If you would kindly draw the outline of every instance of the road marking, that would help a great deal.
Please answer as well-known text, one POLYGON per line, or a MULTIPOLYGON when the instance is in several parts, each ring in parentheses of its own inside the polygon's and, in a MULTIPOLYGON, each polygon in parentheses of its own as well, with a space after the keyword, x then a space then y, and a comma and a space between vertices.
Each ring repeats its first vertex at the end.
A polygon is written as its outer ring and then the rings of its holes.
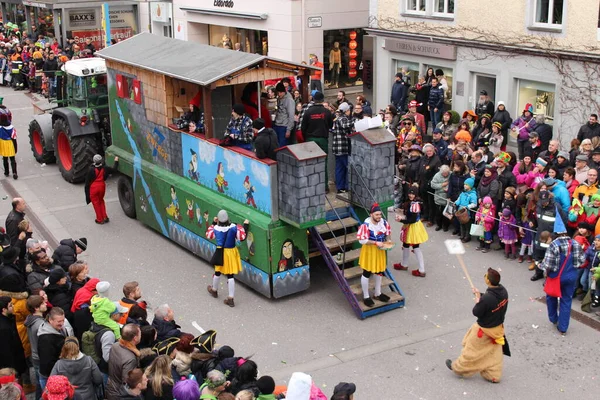
POLYGON ((202 327, 200 327, 196 321, 192 321, 192 326, 196 329, 202 334, 206 332, 202 327))

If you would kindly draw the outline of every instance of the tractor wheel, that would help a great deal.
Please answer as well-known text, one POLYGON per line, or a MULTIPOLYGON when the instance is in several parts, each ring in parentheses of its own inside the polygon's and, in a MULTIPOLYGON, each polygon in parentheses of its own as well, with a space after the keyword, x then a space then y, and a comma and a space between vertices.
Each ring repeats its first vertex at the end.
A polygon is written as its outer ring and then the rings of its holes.
POLYGON ((131 180, 129 177, 121 175, 118 179, 117 184, 117 189, 119 201, 123 211, 125 215, 131 218, 136 218, 135 195, 131 180))
POLYGON ((79 183, 84 181, 89 168, 92 163, 93 156, 98 153, 96 140, 90 135, 75 137, 71 137, 71 129, 66 121, 62 119, 57 119, 54 124, 53 134, 54 138, 55 153, 60 171, 63 177, 67 182, 74 183, 79 183))
POLYGON ((34 157, 38 163, 44 163, 48 164, 53 163, 57 160, 54 155, 54 151, 48 151, 46 145, 44 136, 40 125, 37 120, 32 120, 29 125, 29 138, 31 147, 34 157))

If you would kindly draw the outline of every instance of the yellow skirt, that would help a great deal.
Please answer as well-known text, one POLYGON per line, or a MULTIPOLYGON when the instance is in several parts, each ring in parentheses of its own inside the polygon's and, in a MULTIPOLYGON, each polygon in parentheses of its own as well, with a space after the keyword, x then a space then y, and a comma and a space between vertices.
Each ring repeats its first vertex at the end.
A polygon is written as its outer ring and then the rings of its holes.
POLYGON ((235 248, 227 248, 223 249, 223 266, 215 266, 215 271, 226 275, 233 274, 238 274, 242 269, 241 261, 239 252, 236 246, 235 248))
POLYGON ((426 230, 421 221, 418 221, 412 224, 411 224, 406 227, 407 231, 404 243, 413 245, 424 243, 428 240, 428 235, 426 230))
POLYGON ((359 259, 359 266, 363 269, 370 272, 375 273, 380 273, 385 271, 387 263, 386 255, 386 251, 379 249, 376 245, 370 244, 366 244, 362 246, 359 259))
POLYGON ((12 140, 8 139, 10 140, 0 140, 0 156, 5 157, 10 157, 15 156, 15 148, 12 140))

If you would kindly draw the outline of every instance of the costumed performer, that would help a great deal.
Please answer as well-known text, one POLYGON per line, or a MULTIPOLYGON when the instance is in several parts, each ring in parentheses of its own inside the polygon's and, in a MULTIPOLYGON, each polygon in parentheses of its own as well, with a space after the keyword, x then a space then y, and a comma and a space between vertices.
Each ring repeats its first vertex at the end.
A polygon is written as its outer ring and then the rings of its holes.
POLYGON ((401 232, 400 239, 403 243, 403 256, 402 263, 394 264, 394 268, 398 270, 408 270, 408 264, 410 253, 410 247, 412 247, 419 264, 419 268, 412 271, 412 275, 418 277, 425 277, 424 260, 422 250, 419 248, 420 244, 425 243, 428 239, 428 235, 421 221, 420 213, 422 208, 422 202, 418 196, 417 188, 413 186, 408 189, 408 200, 402 206, 404 213, 403 215, 396 215, 396 222, 403 222, 403 227, 401 232))

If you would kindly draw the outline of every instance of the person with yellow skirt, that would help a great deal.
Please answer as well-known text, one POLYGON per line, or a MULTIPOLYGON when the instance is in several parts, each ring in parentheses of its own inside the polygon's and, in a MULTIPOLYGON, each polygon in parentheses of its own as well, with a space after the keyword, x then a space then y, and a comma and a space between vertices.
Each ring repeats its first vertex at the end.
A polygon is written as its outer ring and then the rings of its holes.
POLYGON ((361 283, 364 304, 370 307, 374 307, 374 302, 369 293, 369 280, 372 274, 375 274, 375 283, 374 294, 376 299, 382 302, 388 302, 391 298, 381 292, 382 278, 383 274, 386 270, 387 263, 386 252, 381 248, 385 242, 387 242, 391 234, 391 228, 388 222, 384 218, 379 204, 375 203, 371 206, 370 215, 359 228, 357 235, 359 242, 362 246, 359 259, 359 265, 363 271, 361 278, 361 283))
POLYGON ((12 125, 12 115, 9 109, 1 104, 2 102, 0 97, 0 155, 3 159, 4 174, 7 178, 10 172, 9 167, 9 159, 13 174, 13 179, 18 180, 16 160, 17 145, 16 136, 16 130, 12 125))
POLYGON ((422 207, 422 201, 417 197, 418 190, 414 186, 409 188, 407 196, 409 200, 402 205, 403 215, 396 215, 396 222, 403 222, 403 227, 401 233, 400 238, 403 243, 403 258, 402 263, 394 264, 394 268, 398 270, 408 270, 408 264, 410 253, 410 247, 412 247, 418 262, 419 268, 412 271, 412 275, 418 277, 426 277, 424 265, 423 251, 419 248, 420 244, 425 243, 428 239, 428 235, 422 222, 420 215, 422 207))
POLYGON ((225 274, 228 279, 228 297, 224 300, 224 304, 234 308, 234 300, 235 284, 234 275, 239 273, 242 269, 240 254, 236 246, 237 242, 244 241, 249 230, 249 220, 245 220, 243 226, 234 224, 230 222, 228 214, 225 210, 220 210, 214 219, 212 226, 209 227, 206 233, 206 238, 210 240, 216 239, 216 250, 211 260, 211 264, 215 266, 215 272, 212 279, 212 285, 208 285, 207 289, 210 295, 216 298, 218 297, 218 286, 221 274, 225 274))

